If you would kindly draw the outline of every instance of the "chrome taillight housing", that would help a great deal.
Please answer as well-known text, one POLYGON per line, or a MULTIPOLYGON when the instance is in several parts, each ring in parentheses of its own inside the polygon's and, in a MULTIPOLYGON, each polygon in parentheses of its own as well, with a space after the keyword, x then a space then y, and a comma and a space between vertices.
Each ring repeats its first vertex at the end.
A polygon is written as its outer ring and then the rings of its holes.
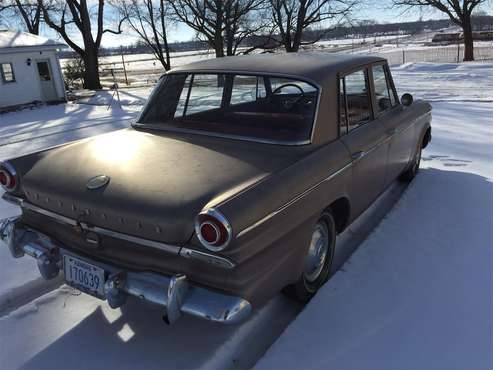
POLYGON ((232 237, 232 229, 231 225, 224 215, 214 208, 210 208, 201 212, 197 217, 195 223, 195 232, 201 244, 209 250, 215 252, 220 251, 227 247, 232 237))
POLYGON ((17 173, 14 167, 10 163, 6 162, 0 162, 0 184, 3 189, 8 192, 15 191, 19 185, 19 181, 17 173))

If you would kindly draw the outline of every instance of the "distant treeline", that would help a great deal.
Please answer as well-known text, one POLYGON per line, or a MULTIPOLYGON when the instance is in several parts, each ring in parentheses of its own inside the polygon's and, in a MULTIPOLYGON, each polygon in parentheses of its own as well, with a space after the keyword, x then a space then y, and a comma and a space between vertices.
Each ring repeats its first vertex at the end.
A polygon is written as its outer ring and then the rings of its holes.
MULTIPOLYGON (((397 23, 388 23, 382 24, 371 21, 362 21, 354 24, 335 27, 330 29, 314 30, 307 29, 304 34, 305 41, 316 40, 325 40, 347 38, 364 38, 380 36, 388 36, 404 34, 417 34, 426 30, 437 30, 449 27, 454 25, 449 19, 442 19, 440 20, 431 20, 397 23)), ((140 41, 134 44, 115 48, 101 48, 99 55, 104 56, 119 54, 123 51, 124 54, 130 54, 153 53, 149 46, 140 41)), ((171 52, 178 52, 207 50, 208 46, 207 42, 198 40, 171 43, 170 48, 171 52)), ((477 16, 473 18, 473 27, 474 31, 488 31, 493 30, 493 16, 477 16)), ((245 47, 259 44, 258 39, 263 36, 257 36, 254 38, 246 38, 243 43, 245 47)), ((65 51, 60 53, 60 58, 72 58, 75 54, 71 51, 65 51)), ((276 39, 276 35, 262 37, 276 39)))

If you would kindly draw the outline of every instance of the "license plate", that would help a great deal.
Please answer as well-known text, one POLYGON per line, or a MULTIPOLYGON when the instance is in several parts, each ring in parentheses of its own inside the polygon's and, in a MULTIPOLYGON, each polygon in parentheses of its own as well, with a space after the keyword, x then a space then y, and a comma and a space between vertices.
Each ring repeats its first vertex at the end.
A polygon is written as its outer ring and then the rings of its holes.
POLYGON ((70 256, 64 256, 64 273, 66 282, 70 285, 82 291, 100 298, 104 298, 104 288, 105 274, 104 270, 98 267, 77 258, 70 256))

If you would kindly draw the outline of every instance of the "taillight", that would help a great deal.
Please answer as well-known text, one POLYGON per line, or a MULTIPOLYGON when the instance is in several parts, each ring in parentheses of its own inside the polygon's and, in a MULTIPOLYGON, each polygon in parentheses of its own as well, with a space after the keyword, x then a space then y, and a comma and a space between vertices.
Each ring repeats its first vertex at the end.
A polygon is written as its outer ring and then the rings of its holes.
POLYGON ((17 188, 18 184, 18 181, 17 174, 13 166, 6 162, 2 162, 4 163, 0 163, 0 184, 5 191, 9 192, 13 191, 17 188))
POLYGON ((204 247, 212 251, 222 251, 229 243, 232 236, 232 229, 230 224, 223 214, 212 208, 200 213, 197 217, 195 224, 195 230, 199 240, 204 247))

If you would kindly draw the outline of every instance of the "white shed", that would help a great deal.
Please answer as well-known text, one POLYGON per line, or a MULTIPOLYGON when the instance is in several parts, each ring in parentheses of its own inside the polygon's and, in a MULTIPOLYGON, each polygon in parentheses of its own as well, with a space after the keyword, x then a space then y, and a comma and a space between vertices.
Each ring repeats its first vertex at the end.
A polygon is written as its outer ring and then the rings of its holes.
POLYGON ((20 31, 0 30, 0 110, 10 107, 33 102, 53 102, 66 100, 64 81, 59 61, 57 57, 57 50, 67 46, 53 40, 20 31))

